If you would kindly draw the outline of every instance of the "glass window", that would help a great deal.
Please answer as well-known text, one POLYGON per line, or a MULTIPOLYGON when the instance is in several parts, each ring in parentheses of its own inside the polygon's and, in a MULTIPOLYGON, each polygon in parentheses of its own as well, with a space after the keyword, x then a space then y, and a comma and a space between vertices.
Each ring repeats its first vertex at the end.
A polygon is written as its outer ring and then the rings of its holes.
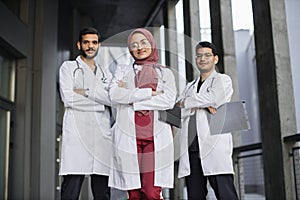
POLYGON ((181 93, 185 87, 186 83, 186 79, 185 74, 186 76, 185 61, 185 54, 184 35, 184 27, 183 8, 183 4, 182 0, 179 0, 175 7, 176 19, 176 25, 178 36, 177 34, 178 56, 178 74, 180 75, 179 80, 179 94, 181 94, 181 93))
POLYGON ((6 111, 7 110, 0 109, 0 199, 7 199, 8 179, 8 160, 9 136, 9 132, 10 116, 10 112, 6 111))
POLYGON ((200 24, 200 33, 201 41, 207 41, 211 42, 211 28, 210 17, 210 13, 209 0, 200 0, 199 2, 199 6, 200 12, 199 10, 200 24))
POLYGON ((232 7, 232 11, 233 29, 234 31, 243 29, 248 30, 250 30, 250 32, 253 32, 254 27, 253 22, 253 17, 251 0, 242 0, 244 1, 236 0, 231 0, 232 7))
POLYGON ((11 101, 14 101, 14 97, 15 79, 15 75, 16 61, 11 59, 8 59, 1 55, 0 56, 0 96, 11 101))
POLYGON ((160 42, 159 46, 160 58, 160 64, 164 65, 165 67, 166 63, 166 59, 165 55, 166 57, 165 50, 165 29, 163 25, 160 28, 160 39, 159 44, 160 42))
POLYGON ((10 115, 13 108, 12 108, 14 100, 15 86, 15 76, 16 60, 7 57, 0 53, 0 199, 7 199, 8 191, 8 183, 9 147, 10 131, 11 117, 10 115))

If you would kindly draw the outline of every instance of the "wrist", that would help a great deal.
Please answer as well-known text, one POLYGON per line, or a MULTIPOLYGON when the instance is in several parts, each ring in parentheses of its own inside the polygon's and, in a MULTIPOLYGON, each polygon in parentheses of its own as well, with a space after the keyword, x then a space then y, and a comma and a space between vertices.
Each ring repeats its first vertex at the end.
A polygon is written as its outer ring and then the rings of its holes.
POLYGON ((182 99, 179 103, 180 107, 183 108, 185 107, 185 99, 182 99))

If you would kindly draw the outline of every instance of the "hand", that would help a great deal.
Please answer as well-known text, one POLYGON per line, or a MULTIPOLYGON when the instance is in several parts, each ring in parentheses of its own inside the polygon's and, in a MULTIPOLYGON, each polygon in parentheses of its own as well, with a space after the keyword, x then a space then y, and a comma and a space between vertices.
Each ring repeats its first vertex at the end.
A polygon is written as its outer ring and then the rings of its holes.
POLYGON ((210 113, 212 114, 216 114, 217 110, 218 109, 211 107, 209 107, 207 108, 210 113))
POLYGON ((185 99, 183 99, 181 100, 177 103, 179 107, 184 108, 185 106, 184 107, 185 99))
POLYGON ((126 88, 126 83, 121 80, 118 80, 117 82, 118 86, 122 88, 126 88))
POLYGON ((156 96, 164 93, 164 91, 152 91, 152 96, 156 96))
POLYGON ((83 96, 85 96, 86 89, 73 89, 74 92, 83 96))
POLYGON ((191 108, 190 113, 192 113, 196 111, 197 110, 196 106, 195 108, 191 108))

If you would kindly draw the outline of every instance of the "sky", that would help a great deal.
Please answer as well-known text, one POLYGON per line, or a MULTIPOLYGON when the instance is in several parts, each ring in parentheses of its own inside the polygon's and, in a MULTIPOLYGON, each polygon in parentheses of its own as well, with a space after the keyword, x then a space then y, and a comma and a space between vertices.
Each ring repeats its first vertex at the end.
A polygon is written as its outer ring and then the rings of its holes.
POLYGON ((244 29, 248 29, 253 30, 253 21, 252 17, 253 15, 251 7, 252 7, 251 2, 251 0, 231 0, 232 4, 233 25, 234 30, 244 29))
MULTIPOLYGON (((232 6, 233 25, 233 29, 235 30, 244 29, 248 29, 253 30, 253 24, 252 15, 253 17, 251 6, 251 0, 231 0, 232 6)), ((209 4, 209 0, 199 0, 201 6, 200 7, 200 24, 201 28, 210 28, 209 4)), ((176 11, 178 15, 179 16, 183 16, 182 9, 183 11, 182 6, 181 1, 176 7, 176 11)), ((183 32, 183 22, 176 28, 178 28, 178 32, 183 32)))

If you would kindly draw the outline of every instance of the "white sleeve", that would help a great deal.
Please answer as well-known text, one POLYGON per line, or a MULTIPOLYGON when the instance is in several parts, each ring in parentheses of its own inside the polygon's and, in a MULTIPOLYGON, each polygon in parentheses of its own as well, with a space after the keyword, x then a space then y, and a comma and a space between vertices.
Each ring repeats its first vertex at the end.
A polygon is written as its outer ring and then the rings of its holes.
POLYGON ((154 96, 153 96, 149 99, 137 102, 133 104, 134 110, 165 110, 173 108, 175 103, 177 91, 175 82, 175 78, 171 70, 166 68, 163 69, 163 85, 162 87, 165 93, 154 96))
POLYGON ((70 108, 82 111, 104 111, 104 106, 94 101, 74 92, 73 89, 74 89, 73 72, 72 62, 68 61, 64 62, 60 68, 59 75, 60 92, 62 100, 63 101, 66 108, 70 108))
MULTIPOLYGON (((188 83, 181 94, 180 95, 177 99, 176 102, 178 102, 186 98, 186 97, 188 90, 192 90, 193 89, 192 86, 194 86, 197 80, 195 80, 193 81, 188 83)), ((185 118, 194 114, 194 112, 191 113, 191 109, 190 108, 186 109, 187 108, 181 108, 181 118, 185 118)))
POLYGON ((192 89, 192 86, 194 86, 197 80, 193 80, 193 81, 188 83, 185 87, 181 94, 179 96, 176 101, 177 102, 181 101, 181 100, 186 98, 187 96, 187 91, 192 89))
POLYGON ((109 95, 108 88, 109 90, 109 85, 111 81, 112 77, 112 74, 108 71, 110 70, 106 70, 105 75, 106 80, 104 83, 100 78, 96 83, 96 84, 89 88, 89 94, 88 98, 94 101, 104 105, 111 106, 111 101, 109 95))
POLYGON ((212 83, 207 83, 208 88, 203 88, 203 92, 198 93, 193 96, 190 96, 185 99, 184 106, 186 109, 191 108, 197 107, 200 108, 212 107, 217 108, 227 102, 229 102, 233 93, 232 83, 231 79, 228 75, 220 74, 213 78, 211 79, 212 83))
MULTIPOLYGON (((118 86, 118 82, 119 80, 123 80, 123 78, 129 71, 127 70, 130 70, 127 65, 118 65, 109 87, 109 94, 113 105, 114 104, 129 104, 141 101, 141 100, 150 99, 152 95, 152 89, 150 88, 140 88, 142 89, 136 88, 126 88, 120 87, 118 86)), ((129 81, 135 81, 133 80, 126 80, 129 81)))

